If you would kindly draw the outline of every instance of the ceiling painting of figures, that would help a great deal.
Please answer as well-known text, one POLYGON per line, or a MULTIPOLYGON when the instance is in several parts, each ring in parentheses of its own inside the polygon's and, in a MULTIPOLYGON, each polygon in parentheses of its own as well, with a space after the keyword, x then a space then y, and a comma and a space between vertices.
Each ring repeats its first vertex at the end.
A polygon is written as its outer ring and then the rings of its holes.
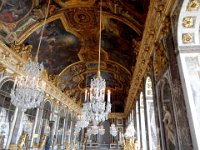
POLYGON ((0 20, 6 23, 12 23, 18 21, 24 17, 31 9, 33 4, 33 1, 31 0, 1 0, 0 3, 0 20))
POLYGON ((135 65, 136 59, 135 60, 136 54, 133 48, 133 40, 139 40, 139 35, 128 26, 123 23, 119 21, 114 19, 110 19, 109 22, 108 24, 107 22, 108 28, 106 25, 105 30, 102 31, 102 47, 108 54, 110 59, 119 63, 123 66, 129 70, 131 70, 131 67, 135 65))
MULTIPOLYGON (((80 45, 77 37, 74 35, 66 31, 65 30, 60 20, 58 19, 46 25, 45 27, 41 45, 39 52, 39 61, 43 63, 49 74, 57 74, 61 72, 65 67, 75 62, 79 61, 78 53, 80 49, 80 45)), ((33 45, 33 51, 32 49, 33 56, 35 56, 37 49, 38 44, 41 33, 41 28, 39 28, 26 39, 25 43, 33 45)))

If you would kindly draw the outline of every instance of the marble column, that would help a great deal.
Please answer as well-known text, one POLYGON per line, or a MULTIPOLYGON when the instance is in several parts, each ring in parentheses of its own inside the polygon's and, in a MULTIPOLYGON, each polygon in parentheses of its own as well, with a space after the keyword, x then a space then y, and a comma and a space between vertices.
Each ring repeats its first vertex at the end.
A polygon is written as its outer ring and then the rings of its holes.
POLYGON ((24 112, 23 112, 20 110, 19 109, 16 121, 13 132, 11 140, 11 144, 17 144, 18 141, 21 135, 20 134, 20 127, 24 128, 22 126, 23 124, 22 125, 23 121, 22 123, 23 120, 24 112))
POLYGON ((172 85, 173 89, 172 90, 173 98, 174 112, 177 112, 174 114, 176 121, 177 128, 178 140, 179 148, 183 150, 188 150, 193 149, 192 147, 192 143, 190 130, 188 121, 186 107, 182 89, 178 67, 177 61, 176 57, 174 44, 173 37, 172 33, 169 33, 165 40, 165 49, 167 50, 169 57, 169 63, 171 74, 172 85), (178 94, 177 92, 178 90, 178 94))
POLYGON ((38 118, 39 116, 39 108, 37 108, 37 110, 34 123, 31 135, 31 140, 30 147, 32 147, 33 143, 34 135, 36 130, 36 126, 39 120, 38 118))
POLYGON ((10 144, 13 133, 14 128, 16 121, 18 113, 18 107, 16 107, 15 112, 13 118, 12 123, 9 134, 8 139, 6 145, 6 149, 8 149, 10 144))

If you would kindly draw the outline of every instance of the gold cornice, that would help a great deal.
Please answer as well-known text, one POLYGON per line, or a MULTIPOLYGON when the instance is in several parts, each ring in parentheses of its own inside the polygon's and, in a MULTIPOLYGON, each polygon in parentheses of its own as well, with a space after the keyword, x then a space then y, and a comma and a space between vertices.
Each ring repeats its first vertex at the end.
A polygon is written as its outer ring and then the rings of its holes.
POLYGON ((126 116, 125 113, 110 113, 108 117, 110 119, 120 119, 124 118, 125 120, 126 116))
MULTIPOLYGON (((0 63, 2 64, 12 72, 18 74, 24 74, 22 71, 22 67, 25 62, 25 60, 24 60, 17 55, 8 47, 3 43, 0 40, 0 63)), ((43 78, 43 79, 46 83, 45 95, 47 95, 65 105, 70 109, 77 113, 80 111, 80 106, 76 104, 76 103, 63 93, 56 87, 50 82, 47 79, 43 78)))
POLYGON ((155 45, 155 41, 159 41, 159 40, 162 35, 162 29, 164 25, 165 20, 170 12, 174 3, 175 3, 175 0, 166 0, 162 3, 163 9, 161 10, 157 10, 156 8, 161 5, 161 3, 155 0, 151 0, 153 1, 150 1, 149 11, 147 17, 144 30, 139 52, 138 57, 133 76, 131 82, 131 84, 128 96, 126 105, 125 106, 125 115, 128 116, 128 114, 132 108, 138 92, 144 76, 147 70, 150 57, 154 49, 155 45))

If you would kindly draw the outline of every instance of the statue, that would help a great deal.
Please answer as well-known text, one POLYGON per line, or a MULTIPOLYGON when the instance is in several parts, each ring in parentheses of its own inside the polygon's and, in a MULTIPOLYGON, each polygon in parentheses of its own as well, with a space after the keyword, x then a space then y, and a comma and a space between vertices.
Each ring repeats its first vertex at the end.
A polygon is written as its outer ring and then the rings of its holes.
POLYGON ((166 105, 163 106, 164 116, 163 121, 165 125, 165 129, 168 140, 171 141, 172 144, 175 145, 175 139, 174 135, 173 126, 172 118, 171 114, 168 109, 166 105))
POLYGON ((28 134, 27 133, 23 133, 20 137, 17 147, 17 150, 22 150, 24 145, 25 145, 25 142, 28 134))
POLYGON ((83 150, 86 150, 87 140, 87 136, 86 136, 83 141, 83 150))
POLYGON ((66 142, 66 146, 65 150, 70 150, 70 143, 66 142))
POLYGON ((43 135, 39 144, 38 149, 41 150, 43 149, 46 142, 46 140, 47 136, 45 135, 43 135))

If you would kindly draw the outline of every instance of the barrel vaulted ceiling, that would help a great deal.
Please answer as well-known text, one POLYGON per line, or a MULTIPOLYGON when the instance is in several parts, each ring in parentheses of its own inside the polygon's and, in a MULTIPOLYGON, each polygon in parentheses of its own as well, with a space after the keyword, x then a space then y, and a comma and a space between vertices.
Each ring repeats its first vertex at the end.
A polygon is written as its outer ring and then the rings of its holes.
MULTIPOLYGON (((43 63, 49 76, 49 78, 61 91, 67 95, 77 103, 82 104, 84 97, 84 90, 89 87, 90 81, 97 73, 98 50, 99 28, 99 18, 100 2, 97 0, 51 0, 47 22, 45 26, 39 53, 39 61, 43 63)), ((140 43, 148 10, 149 0, 103 0, 102 7, 102 25, 101 32, 102 36, 101 45, 101 75, 106 81, 107 85, 107 89, 110 89, 112 93, 111 99, 113 112, 123 112, 126 104, 126 99, 129 93, 130 83, 134 72, 134 68, 137 60, 138 50, 140 43)), ((23 44, 26 45, 32 45, 31 53, 33 57, 35 56, 43 23, 44 22, 45 10, 47 7, 47 1, 43 0, 0 0, 0 22, 1 26, 0 31, 0 39, 9 46, 11 46, 14 40, 17 45, 23 44)))

